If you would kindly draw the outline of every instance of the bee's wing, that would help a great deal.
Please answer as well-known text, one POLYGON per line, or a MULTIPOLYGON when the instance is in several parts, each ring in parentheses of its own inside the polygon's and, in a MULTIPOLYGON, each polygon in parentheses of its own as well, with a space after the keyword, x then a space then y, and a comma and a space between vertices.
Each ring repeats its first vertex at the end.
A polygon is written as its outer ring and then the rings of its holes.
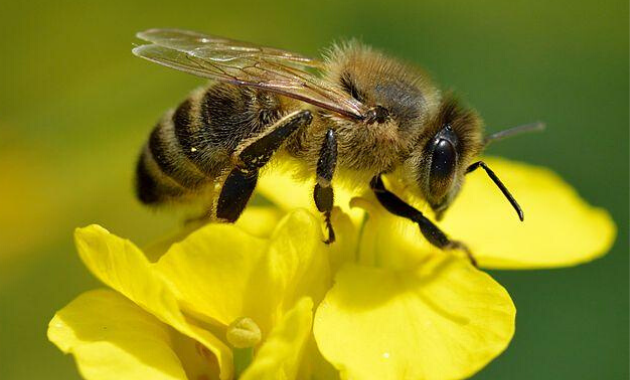
POLYGON ((252 43, 228 39, 216 36, 207 35, 191 31, 172 29, 151 29, 137 34, 138 38, 164 47, 174 49, 201 58, 207 58, 213 60, 223 61, 239 58, 248 58, 264 57, 268 59, 277 59, 289 64, 293 64, 300 67, 305 67, 322 68, 321 62, 299 54, 273 48, 258 46, 252 43))
POLYGON ((248 43, 193 32, 170 29, 152 29, 136 35, 141 39, 152 43, 133 48, 133 53, 141 57, 159 64, 203 77, 232 84, 259 88, 297 99, 351 118, 360 119, 364 117, 365 108, 362 103, 322 80, 306 69, 324 67, 321 62, 298 54, 278 49, 263 47, 248 43))

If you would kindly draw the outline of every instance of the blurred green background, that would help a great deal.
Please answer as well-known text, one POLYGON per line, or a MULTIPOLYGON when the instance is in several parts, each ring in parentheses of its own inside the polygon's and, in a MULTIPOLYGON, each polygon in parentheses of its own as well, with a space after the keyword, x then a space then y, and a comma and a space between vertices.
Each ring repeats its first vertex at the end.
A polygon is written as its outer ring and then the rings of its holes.
POLYGON ((5 1, 0 2, 0 87, 0 331, 0 379, 78 379, 72 358, 63 356, 45 337, 47 323, 55 312, 84 290, 100 286, 81 265, 72 244, 73 228, 96 222, 143 245, 179 223, 171 214, 155 214, 139 206, 132 194, 132 168, 139 149, 157 118, 203 81, 132 57, 131 52, 135 32, 152 27, 176 27, 204 31, 316 55, 319 49, 342 37, 357 37, 392 54, 422 65, 444 86, 454 88, 481 112, 491 130, 542 119, 550 126, 545 133, 513 139, 493 146, 490 153, 554 168, 591 203, 609 209, 620 231, 611 254, 586 266, 557 270, 491 273, 510 292, 518 308, 516 336, 508 351, 475 378, 482 379, 628 379, 628 129, 628 0, 586 1, 362 1, 176 1, 5 1))

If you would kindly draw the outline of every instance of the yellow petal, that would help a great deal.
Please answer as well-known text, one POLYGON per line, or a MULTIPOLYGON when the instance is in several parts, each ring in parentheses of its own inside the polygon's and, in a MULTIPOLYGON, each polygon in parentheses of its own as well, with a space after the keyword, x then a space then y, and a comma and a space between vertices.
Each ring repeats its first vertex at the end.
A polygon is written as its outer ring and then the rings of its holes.
POLYGON ((336 273, 346 262, 357 262, 357 257, 359 244, 361 240, 361 236, 363 220, 366 216, 364 211, 360 209, 360 214, 351 215, 345 212, 340 207, 335 207, 332 212, 331 219, 336 236, 336 241, 327 246, 330 265, 332 273, 336 273), (356 215, 361 215, 357 218, 356 215))
POLYGON ((340 378, 339 371, 332 366, 322 355, 319 350, 316 343, 311 334, 311 338, 308 340, 304 349, 304 358, 300 367, 297 377, 299 379, 326 380, 339 380, 340 378))
POLYGON ((484 160, 501 179, 523 208, 526 221, 520 222, 511 206, 481 168, 467 176, 466 183, 460 196, 445 217, 442 227, 453 237, 466 242, 473 251, 482 266, 494 268, 539 268, 574 265, 597 258, 608 251, 615 239, 616 228, 610 216, 605 210, 590 206, 567 184, 558 176, 550 170, 500 159, 488 158, 484 160))
POLYGON ((294 163, 288 162, 279 162, 279 160, 273 160, 268 167, 263 170, 257 185, 257 191, 277 206, 286 211, 289 211, 298 208, 306 208, 315 213, 316 210, 313 199, 314 178, 308 180, 296 177, 295 173, 301 171, 294 163))
MULTIPOLYGON (((243 213, 235 225, 256 237, 266 238, 270 235, 281 218, 284 214, 278 208, 269 206, 268 207, 252 206, 248 206, 243 213)), ((183 240, 193 232, 209 223, 202 219, 198 221, 192 221, 168 235, 146 246, 143 250, 149 261, 156 262, 174 244, 183 240)))
POLYGON ((286 216, 280 223, 272 235, 269 249, 265 257, 264 265, 260 266, 256 276, 266 279, 266 291, 278 299, 279 313, 285 312, 293 307, 304 295, 310 297, 315 303, 319 303, 330 286, 331 279, 329 263, 319 223, 319 218, 301 208, 286 216))
MULTIPOLYGON (((594 259, 606 253, 615 240, 616 228, 608 213, 604 210, 590 206, 568 185, 554 173, 546 169, 494 158, 488 158, 484 161, 494 170, 519 202, 525 213, 525 222, 520 222, 515 212, 499 190, 481 169, 467 176, 462 192, 448 211, 443 221, 436 224, 453 239, 464 242, 471 250, 482 267, 504 269, 542 268, 573 265, 594 259)), ((429 253, 442 254, 425 240, 416 224, 386 212, 371 195, 365 198, 354 200, 353 204, 367 210, 369 218, 364 228, 358 262, 371 265, 382 265, 394 268, 407 268, 414 265, 429 253)), ((403 192, 400 182, 393 179, 387 185, 403 198, 421 210, 428 218, 433 220, 433 213, 419 200, 403 192)))
POLYGON ((433 247, 428 243, 419 230, 418 225, 406 219, 394 215, 388 212, 377 202, 375 198, 371 196, 367 198, 355 198, 352 203, 353 207, 364 209, 367 215, 366 221, 362 228, 361 237, 359 243, 356 262, 363 265, 385 267, 392 269, 402 269, 414 267, 431 253, 444 254, 433 247))
POLYGON ((242 375, 241 380, 267 379, 272 380, 281 379, 286 380, 295 379, 301 363, 307 341, 311 334, 313 301, 309 298, 304 296, 294 307, 288 311, 274 328, 265 342, 258 351, 252 363, 242 375))
POLYGON ((210 224, 195 231, 182 241, 173 245, 158 261, 155 268, 171 286, 177 298, 185 309, 207 322, 215 322, 227 326, 238 317, 246 316, 256 320, 258 315, 243 314, 248 312, 244 304, 245 295, 256 291, 258 285, 250 275, 260 263, 267 244, 265 240, 257 238, 230 224, 210 224))
POLYGON ((171 341, 172 329, 122 296, 110 290, 101 289, 84 293, 56 314, 49 324, 48 338, 64 352, 73 354, 83 377, 90 380, 147 379, 166 380, 186 380, 186 374, 171 341))
POLYGON ((240 317, 251 318, 266 335, 282 312, 291 306, 304 295, 322 298, 329 281, 329 269, 318 221, 305 210, 297 210, 284 218, 273 233, 270 241, 254 237, 231 225, 209 225, 195 232, 180 243, 174 245, 156 264, 156 268, 171 285, 182 305, 191 313, 208 322, 227 326, 240 317))
MULTIPOLYGON (((316 209, 313 198, 314 174, 305 176, 302 168, 290 161, 275 160, 270 167, 265 169, 258 184, 257 191, 284 211, 288 212, 297 208, 305 208, 313 214, 318 216, 322 230, 327 234, 326 228, 322 214, 316 209)), ((336 234, 336 242, 328 247, 328 254, 333 274, 346 262, 355 261, 360 229, 366 214, 362 209, 350 207, 352 198, 362 193, 365 189, 358 188, 348 181, 344 181, 344 176, 338 173, 333 180, 334 198, 334 207, 331 220, 336 234)))
POLYGON ((268 238, 273 232, 278 223, 281 219, 284 213, 277 208, 272 206, 266 207, 248 206, 240 217, 236 223, 236 226, 242 229, 246 232, 257 237, 264 238, 268 238))
POLYGON ((315 338, 323 356, 341 371, 342 379, 456 379, 468 377, 479 370, 504 350, 513 336, 514 328, 515 308, 507 292, 488 275, 475 269, 464 259, 457 259, 450 255, 434 255, 415 270, 399 271, 353 265, 346 266, 337 274, 334 286, 317 309, 314 325, 315 338))
POLYGON ((227 346, 209 332, 189 323, 181 312, 176 298, 172 291, 160 276, 155 272, 145 256, 135 245, 128 241, 111 234, 100 226, 93 225, 88 227, 76 230, 75 239, 79 254, 84 263, 96 277, 109 286, 122 294, 163 322, 171 326, 183 334, 201 343, 215 355, 219 364, 222 379, 229 379, 233 372, 231 352, 227 346))

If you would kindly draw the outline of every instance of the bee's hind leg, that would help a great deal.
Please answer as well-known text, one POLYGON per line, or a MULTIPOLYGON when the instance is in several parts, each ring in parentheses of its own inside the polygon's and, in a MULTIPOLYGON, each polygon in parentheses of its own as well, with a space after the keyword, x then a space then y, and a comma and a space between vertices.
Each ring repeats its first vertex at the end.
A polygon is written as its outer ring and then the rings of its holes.
POLYGON ((477 263, 470 250, 461 242, 452 240, 431 221, 427 218, 418 210, 406 203, 392 192, 387 190, 380 175, 373 178, 370 183, 370 186, 379 201, 387 210, 393 214, 410 220, 417 223, 424 237, 433 245, 441 249, 459 249, 465 252, 473 265, 476 267, 477 263))
POLYGON ((217 201, 216 212, 217 219, 233 223, 238 219, 248 202, 255 188, 258 178, 259 169, 263 167, 291 134, 301 127, 309 124, 312 120, 311 111, 303 110, 291 113, 282 118, 258 135, 244 141, 237 149, 233 155, 235 166, 227 176, 223 184, 217 201))
POLYGON ((334 195, 332 185, 332 179, 336 165, 337 155, 337 143, 335 131, 333 129, 329 129, 326 134, 319 154, 319 158, 317 164, 317 182, 314 189, 314 199, 318 210, 324 214, 326 224, 328 231, 328 239, 324 242, 328 244, 335 242, 335 236, 331 221, 331 214, 334 203, 334 195))

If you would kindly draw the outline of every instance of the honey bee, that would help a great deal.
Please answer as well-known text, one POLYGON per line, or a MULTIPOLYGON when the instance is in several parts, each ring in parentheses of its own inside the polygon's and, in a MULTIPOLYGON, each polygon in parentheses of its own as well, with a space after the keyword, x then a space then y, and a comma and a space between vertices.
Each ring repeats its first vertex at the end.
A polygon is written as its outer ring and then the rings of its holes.
POLYGON ((369 185, 378 200, 389 212, 417 223, 421 232, 430 243, 442 249, 465 248, 462 243, 452 240, 421 212, 408 204, 385 187, 381 175, 388 174, 397 175, 407 189, 426 201, 439 221, 460 191, 465 175, 481 167, 498 187, 523 220, 523 212, 514 198, 492 170, 483 162, 474 160, 491 141, 529 130, 540 129, 541 124, 526 125, 484 137, 480 116, 473 110, 463 106, 450 94, 443 94, 424 72, 355 41, 333 46, 322 60, 316 60, 296 53, 189 31, 166 29, 152 29, 136 35, 149 43, 133 48, 133 54, 153 62, 211 80, 208 86, 194 92, 174 110, 167 113, 155 127, 141 153, 136 172, 137 197, 145 204, 156 205, 198 197, 210 186, 218 186, 220 191, 210 213, 214 220, 234 222, 239 218, 255 188, 260 170, 277 153, 283 152, 298 160, 305 171, 316 177, 313 194, 316 207, 323 215, 328 232, 327 244, 336 240, 330 216, 334 203, 333 181, 336 175, 350 176, 369 185))

